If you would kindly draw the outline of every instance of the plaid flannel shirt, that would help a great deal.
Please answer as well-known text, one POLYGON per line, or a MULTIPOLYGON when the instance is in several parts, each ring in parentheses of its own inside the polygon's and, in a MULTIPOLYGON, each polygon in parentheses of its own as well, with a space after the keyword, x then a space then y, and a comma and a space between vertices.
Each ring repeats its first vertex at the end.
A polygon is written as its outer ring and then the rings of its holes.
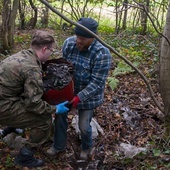
POLYGON ((103 103, 105 84, 111 64, 111 55, 109 49, 104 46, 99 42, 95 39, 86 51, 80 52, 76 46, 76 36, 74 36, 67 39, 66 39, 63 45, 62 51, 63 53, 63 58, 64 58, 73 64, 74 72, 74 84, 75 82, 74 88, 75 94, 79 97, 81 102, 77 105, 78 110, 79 109, 93 109, 102 104, 103 103))

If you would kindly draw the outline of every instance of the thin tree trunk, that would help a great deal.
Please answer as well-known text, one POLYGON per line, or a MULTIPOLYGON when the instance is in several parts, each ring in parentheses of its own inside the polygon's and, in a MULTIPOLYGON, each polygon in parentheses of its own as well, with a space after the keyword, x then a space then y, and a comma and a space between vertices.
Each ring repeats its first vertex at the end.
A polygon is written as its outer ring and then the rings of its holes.
POLYGON ((128 0, 124 0, 124 5, 123 5, 125 10, 124 13, 123 21, 122 26, 122 30, 125 30, 126 28, 127 19, 128 5, 128 0))
POLYGON ((85 16, 87 5, 89 1, 90 0, 85 0, 84 3, 82 13, 82 17, 86 17, 85 16))
POLYGON ((116 3, 115 5, 116 17, 115 21, 116 20, 115 33, 118 34, 119 32, 119 23, 118 25, 119 20, 118 7, 118 0, 116 0, 115 4, 116 3))
POLYGON ((147 17, 148 19, 146 12, 149 13, 149 0, 144 0, 144 4, 142 5, 144 9, 145 10, 141 10, 141 27, 142 29, 141 34, 144 35, 146 34, 147 28, 147 17))
POLYGON ((41 19, 42 26, 45 28, 48 27, 49 11, 48 7, 45 6, 45 9, 42 10, 43 13, 41 19))
MULTIPOLYGON (((62 14, 64 10, 64 6, 65 0, 62 0, 61 3, 61 12, 62 14)), ((60 27, 62 24, 62 18, 60 18, 60 27)))
POLYGON ((25 29, 25 6, 26 8, 25 0, 20 0, 19 3, 19 9, 20 23, 20 29, 25 29))
POLYGON ((9 36, 8 41, 9 39, 9 44, 12 48, 14 44, 14 39, 15 25, 15 21, 17 13, 17 12, 19 5, 19 0, 14 0, 13 3, 13 5, 9 21, 9 36))
POLYGON ((38 12, 37 8, 34 4, 32 0, 29 0, 31 6, 34 11, 34 15, 32 19, 31 17, 32 21, 31 19, 31 27, 32 29, 35 28, 37 21, 38 12))
POLYGON ((11 0, 4 0, 3 4, 2 19, 2 35, 3 49, 4 51, 8 51, 9 50, 13 47, 14 43, 14 37, 15 21, 17 12, 19 5, 19 0, 15 0, 13 1, 13 5, 11 5, 11 0))

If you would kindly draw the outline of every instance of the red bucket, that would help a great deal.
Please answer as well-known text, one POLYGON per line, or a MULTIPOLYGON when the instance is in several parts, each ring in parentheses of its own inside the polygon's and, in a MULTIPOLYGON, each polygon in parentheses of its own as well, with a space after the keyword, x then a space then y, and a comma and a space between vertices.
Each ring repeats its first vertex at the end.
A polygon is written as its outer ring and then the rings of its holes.
MULTIPOLYGON (((44 93, 42 98, 47 102, 52 105, 55 105, 65 101, 71 101, 74 96, 74 86, 73 79, 71 79, 71 80, 64 88, 60 89, 53 89, 53 88, 46 91, 44 93)), ((47 68, 50 63, 62 64, 62 63, 67 65, 69 68, 71 76, 73 75, 72 72, 73 68, 71 63, 70 63, 64 59, 62 58, 57 59, 47 60, 43 65, 43 71, 46 71, 47 68)))

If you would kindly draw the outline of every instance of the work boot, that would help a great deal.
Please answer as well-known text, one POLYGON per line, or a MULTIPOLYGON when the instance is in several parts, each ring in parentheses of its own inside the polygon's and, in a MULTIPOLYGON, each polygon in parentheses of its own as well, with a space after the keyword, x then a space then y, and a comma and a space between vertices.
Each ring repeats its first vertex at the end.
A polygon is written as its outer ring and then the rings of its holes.
POLYGON ((44 165, 44 161, 43 161, 40 159, 35 158, 34 156, 34 152, 29 148, 25 146, 23 147, 22 147, 19 153, 15 158, 14 162, 16 163, 14 164, 17 164, 28 167, 38 167, 44 165))
POLYGON ((88 150, 82 150, 80 154, 80 159, 83 160, 92 160, 95 154, 95 147, 91 147, 93 148, 89 148, 88 150))
POLYGON ((62 152, 64 152, 64 150, 62 151, 56 150, 53 146, 51 147, 47 150, 45 154, 49 157, 53 157, 62 152))

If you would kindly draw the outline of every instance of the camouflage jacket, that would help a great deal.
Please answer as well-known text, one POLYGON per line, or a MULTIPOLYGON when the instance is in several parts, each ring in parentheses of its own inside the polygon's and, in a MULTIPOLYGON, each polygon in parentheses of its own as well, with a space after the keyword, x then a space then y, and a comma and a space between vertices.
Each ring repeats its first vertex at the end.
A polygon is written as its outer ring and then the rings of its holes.
POLYGON ((55 106, 50 105, 46 102, 42 100, 43 91, 42 70, 42 65, 38 58, 32 49, 28 49, 30 50, 24 50, 9 57, 0 62, 0 117, 6 112, 10 113, 17 112, 21 112, 23 111, 41 115, 46 114, 50 114, 55 113, 55 106))

